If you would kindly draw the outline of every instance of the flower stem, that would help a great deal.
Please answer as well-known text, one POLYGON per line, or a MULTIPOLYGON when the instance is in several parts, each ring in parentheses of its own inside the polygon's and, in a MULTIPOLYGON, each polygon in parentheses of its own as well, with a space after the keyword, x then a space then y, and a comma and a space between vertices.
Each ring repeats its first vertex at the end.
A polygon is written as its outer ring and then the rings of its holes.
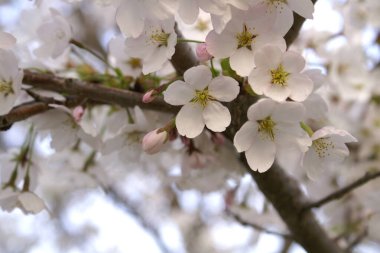
POLYGON ((312 129, 307 124, 303 122, 300 122, 300 125, 303 130, 311 137, 314 133, 312 129))

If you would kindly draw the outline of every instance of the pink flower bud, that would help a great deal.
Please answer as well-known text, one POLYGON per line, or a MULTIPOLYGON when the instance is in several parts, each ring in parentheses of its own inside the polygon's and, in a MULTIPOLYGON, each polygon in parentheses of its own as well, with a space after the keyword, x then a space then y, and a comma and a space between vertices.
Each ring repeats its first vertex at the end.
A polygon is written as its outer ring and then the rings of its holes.
POLYGON ((151 90, 149 91, 144 94, 142 99, 143 103, 148 103, 152 102, 155 98, 154 93, 153 95, 154 91, 155 90, 151 90))
POLYGON ((145 152, 149 154, 154 154, 160 151, 161 148, 164 143, 166 142, 167 138, 168 135, 166 131, 165 131, 158 133, 157 134, 158 129, 156 129, 146 134, 143 138, 142 143, 142 147, 145 152))
POLYGON ((201 43, 197 45, 196 50, 196 54, 199 60, 199 61, 203 62, 211 59, 212 57, 207 50, 206 43, 201 43))
POLYGON ((82 117, 84 114, 84 108, 82 106, 78 106, 76 107, 75 107, 72 113, 73 116, 76 122, 79 122, 82 118, 82 117))

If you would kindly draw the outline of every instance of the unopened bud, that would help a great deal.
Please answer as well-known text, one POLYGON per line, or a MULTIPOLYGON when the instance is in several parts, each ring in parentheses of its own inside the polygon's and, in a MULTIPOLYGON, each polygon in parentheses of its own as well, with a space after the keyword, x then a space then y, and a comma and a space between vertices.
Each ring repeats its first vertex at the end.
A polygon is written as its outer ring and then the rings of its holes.
POLYGON ((168 135, 166 131, 163 131, 159 133, 158 132, 159 129, 156 129, 146 134, 143 138, 142 143, 142 147, 145 152, 149 154, 154 154, 160 151, 162 146, 166 142, 168 135))
POLYGON ((196 54, 199 60, 200 61, 202 62, 210 60, 212 57, 207 50, 206 43, 201 43, 197 45, 196 50, 196 54))
POLYGON ((155 98, 154 93, 153 95, 154 91, 155 90, 151 90, 147 92, 143 95, 142 102, 144 103, 148 103, 152 102, 155 98))
POLYGON ((82 118, 84 114, 84 108, 82 106, 79 106, 75 107, 72 113, 73 116, 76 122, 79 122, 82 118))

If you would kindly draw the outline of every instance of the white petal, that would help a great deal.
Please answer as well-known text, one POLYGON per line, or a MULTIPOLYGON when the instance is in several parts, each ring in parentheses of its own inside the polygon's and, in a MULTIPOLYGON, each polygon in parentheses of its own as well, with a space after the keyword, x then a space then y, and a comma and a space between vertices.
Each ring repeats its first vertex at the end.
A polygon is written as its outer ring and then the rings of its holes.
POLYGON ((286 43, 284 38, 278 35, 270 34, 264 34, 257 36, 254 40, 252 44, 252 49, 255 53, 256 52, 261 49, 265 46, 270 45, 276 46, 283 52, 287 51, 286 50, 286 43))
POLYGON ((245 47, 238 49, 230 58, 230 64, 232 69, 236 71, 237 74, 244 77, 244 76, 248 76, 254 67, 254 55, 252 51, 245 47))
POLYGON ((293 12, 284 4, 280 4, 280 9, 283 5, 283 8, 279 11, 273 12, 274 17, 273 26, 272 28, 274 33, 276 33, 282 36, 284 36, 290 29, 294 22, 293 12))
POLYGON ((208 90, 209 90, 209 94, 218 100, 224 102, 229 102, 235 99, 238 95, 240 90, 239 83, 234 79, 230 77, 224 76, 219 76, 215 78, 214 78, 209 85, 208 90))
POLYGON ((10 49, 12 47, 16 44, 16 38, 12 35, 8 33, 0 31, 0 48, 6 49, 10 49))
POLYGON ((291 74, 287 82, 289 87, 291 90, 290 98, 294 100, 294 101, 301 102, 303 101, 310 95, 313 90, 313 84, 312 80, 305 75, 301 74, 291 74))
POLYGON ((215 132, 222 132, 230 125, 231 121, 231 116, 229 111, 227 107, 223 106, 220 102, 212 101, 207 104, 203 111, 203 118, 206 125, 209 129, 215 132))
POLYGON ((293 123, 298 122, 302 120, 304 118, 305 110, 304 106, 300 103, 292 102, 286 102, 279 104, 275 109, 273 113, 273 118, 275 121, 293 123))
POLYGON ((179 134, 183 136, 185 136, 189 138, 193 138, 201 134, 205 125, 202 115, 202 106, 197 103, 190 103, 185 105, 184 105, 179 112, 176 117, 176 126, 179 134))
POLYGON ((277 47, 273 45, 267 45, 269 46, 265 46, 259 50, 256 51, 254 55, 254 59, 256 67, 257 67, 269 70, 277 68, 281 62, 282 56, 283 54, 281 50, 277 47))
POLYGON ((169 59, 167 55, 168 48, 163 46, 159 47, 155 50, 154 50, 152 54, 143 60, 143 66, 142 73, 147 74, 160 70, 163 66, 169 59))
POLYGON ((256 94, 261 95, 263 94, 264 90, 266 90, 269 85, 270 87, 271 83, 271 78, 269 70, 265 69, 258 68, 254 69, 253 69, 248 78, 248 81, 252 89, 256 94))
POLYGON ((18 199, 21 205, 21 207, 25 213, 29 213, 36 214, 40 212, 44 209, 46 208, 46 207, 42 199, 33 193, 29 192, 22 192, 18 197, 18 199))
POLYGON ((180 0, 179 2, 179 6, 178 13, 182 20, 187 24, 193 24, 196 20, 198 16, 199 12, 199 9, 198 4, 196 0, 180 0))
POLYGON ((286 86, 282 87, 277 85, 270 85, 264 90, 264 94, 269 97, 276 101, 281 102, 285 101, 289 96, 291 92, 291 90, 286 86))
POLYGON ((303 1, 297 0, 287 0, 288 4, 291 9, 301 16, 302 16, 308 19, 312 19, 313 18, 314 6, 311 0, 301 0, 303 1))
POLYGON ((344 130, 336 128, 332 126, 325 126, 314 133, 312 137, 313 140, 329 136, 332 137, 337 136, 341 142, 347 143, 348 142, 357 142, 357 139, 351 135, 351 134, 344 130))
POLYGON ((314 90, 316 90, 322 86, 325 81, 326 78, 322 73, 320 69, 309 69, 301 73, 307 75, 313 82, 314 86, 314 90))
POLYGON ((291 73, 298 73, 302 71, 304 69, 305 65, 305 61, 303 57, 299 54, 295 52, 289 51, 288 51, 284 53, 282 63, 286 72, 291 73))
POLYGON ((172 105, 183 105, 189 102, 196 96, 195 92, 189 85, 182 81, 178 80, 170 84, 170 85, 164 92, 164 101, 172 105))
POLYGON ((218 34, 214 31, 210 31, 206 38, 207 51, 213 56, 218 59, 230 57, 233 54, 237 47, 237 41, 234 35, 226 32, 225 31, 220 34, 218 34))
POLYGON ((303 168, 306 169, 307 176, 311 179, 314 180, 318 179, 321 174, 323 171, 322 163, 323 163, 316 152, 315 152, 314 148, 310 148, 305 154, 303 158, 302 165, 303 163, 303 168))
POLYGON ((240 152, 247 151, 252 145, 254 137, 258 134, 258 125, 256 122, 252 121, 247 121, 239 130, 235 135, 233 141, 236 148, 238 152, 240 152))
POLYGON ((272 114, 277 104, 276 102, 271 99, 262 99, 257 102, 249 107, 247 114, 248 119, 251 121, 255 121, 264 119, 272 114))
POLYGON ((187 70, 184 74, 184 81, 190 85, 192 89, 197 90, 204 90, 210 83, 212 79, 212 74, 210 70, 207 66, 202 65, 198 65, 200 66, 193 67, 187 70))
POLYGON ((145 16, 141 15, 139 6, 138 2, 134 1, 128 1, 128 3, 125 3, 120 6, 117 11, 116 16, 116 21, 122 33, 126 35, 127 36, 131 36, 135 38, 139 36, 143 31, 144 27, 144 17, 145 16))
POLYGON ((328 106, 324 99, 319 95, 319 94, 313 93, 304 101, 303 100, 303 104, 306 110, 306 118, 314 119, 319 121, 327 119, 328 106))
POLYGON ((246 158, 249 165, 252 170, 255 171, 262 173, 266 171, 271 167, 273 163, 275 158, 276 148, 274 142, 266 138, 262 138, 258 135, 257 134, 253 140, 253 143, 251 147, 245 153, 246 158))

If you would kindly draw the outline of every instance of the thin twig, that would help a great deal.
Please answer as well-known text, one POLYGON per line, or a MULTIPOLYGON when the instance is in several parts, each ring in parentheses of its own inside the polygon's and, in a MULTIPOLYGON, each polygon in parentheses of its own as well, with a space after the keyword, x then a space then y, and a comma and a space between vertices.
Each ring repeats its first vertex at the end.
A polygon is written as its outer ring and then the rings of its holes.
POLYGON ((237 214, 232 212, 231 210, 227 210, 227 214, 228 214, 241 224, 245 226, 251 227, 261 232, 268 234, 279 236, 289 240, 293 240, 293 239, 292 235, 279 232, 268 229, 260 225, 250 222, 246 221, 241 217, 237 214))
POLYGON ((367 172, 364 176, 360 178, 348 185, 344 187, 339 190, 332 193, 323 198, 318 201, 309 204, 305 206, 303 211, 311 209, 320 207, 325 204, 330 202, 341 198, 352 191, 366 183, 379 177, 380 177, 380 171, 376 172, 367 172))

